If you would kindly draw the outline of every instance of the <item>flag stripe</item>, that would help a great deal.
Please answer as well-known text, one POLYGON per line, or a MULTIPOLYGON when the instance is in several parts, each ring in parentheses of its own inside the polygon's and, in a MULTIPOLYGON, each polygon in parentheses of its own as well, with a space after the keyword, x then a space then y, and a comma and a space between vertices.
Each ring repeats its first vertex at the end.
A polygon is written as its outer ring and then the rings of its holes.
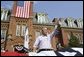
POLYGON ((22 17, 23 9, 22 7, 21 9, 21 16, 19 17, 22 17))
POLYGON ((26 17, 27 11, 26 13, 27 9, 26 5, 27 7, 26 1, 25 0, 24 4, 26 4, 24 5, 25 13, 25 19, 26 17))
POLYGON ((14 16, 18 17, 29 18, 29 13, 30 5, 30 1, 24 1, 24 6, 23 7, 19 6, 17 6, 16 11, 16 15, 14 16))
POLYGON ((30 6, 30 0, 29 3, 28 7, 29 9, 27 13, 28 13, 27 19, 28 18, 30 13, 29 14, 30 6))

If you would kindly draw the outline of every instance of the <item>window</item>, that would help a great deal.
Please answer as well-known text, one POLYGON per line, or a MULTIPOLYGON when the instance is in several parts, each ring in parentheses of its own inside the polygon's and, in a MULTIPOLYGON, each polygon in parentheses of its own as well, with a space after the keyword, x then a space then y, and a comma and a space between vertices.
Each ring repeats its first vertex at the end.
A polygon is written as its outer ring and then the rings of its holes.
POLYGON ((3 11, 1 8, 1 18, 2 20, 2 15, 3 11))
POLYGON ((80 22, 80 28, 82 28, 82 22, 80 22))
POLYGON ((24 36, 26 27, 26 25, 22 25, 21 37, 22 36, 24 36))
POLYGON ((62 22, 60 21, 59 22, 59 23, 62 27, 62 22))
POLYGON ((41 18, 38 14, 38 23, 40 23, 41 19, 41 18))
POLYGON ((2 10, 1 16, 1 20, 5 21, 8 20, 8 16, 9 12, 8 10, 2 10))
POLYGON ((83 44, 83 38, 81 36, 83 35, 79 34, 78 35, 80 43, 81 44, 83 44))
POLYGON ((68 27, 70 27, 70 23, 69 22, 70 22, 68 18, 67 22, 68 22, 68 27))
POLYGON ((43 20, 42 22, 43 19, 41 14, 40 18, 40 22, 42 25, 43 20))
POLYGON ((83 34, 81 34, 81 44, 83 44, 83 34))
POLYGON ((71 28, 72 26, 72 20, 70 20, 69 25, 71 28))
POLYGON ((26 41, 28 41, 29 37, 28 31, 29 33, 28 28, 29 27, 26 27, 24 33, 25 42, 26 41))
POLYGON ((44 24, 49 22, 48 18, 45 14, 41 14, 39 15, 38 13, 38 23, 43 24, 44 24))
POLYGON ((80 37, 83 35, 79 34, 76 34, 76 36, 79 40, 80 44, 83 44, 83 37, 80 37))
POLYGON ((83 27, 83 20, 81 23, 82 29, 83 27))
POLYGON ((80 20, 77 20, 78 27, 81 28, 83 27, 82 23, 84 23, 80 20))
POLYGON ((68 21, 68 27, 73 27, 73 21, 70 17, 67 21, 68 21))
POLYGON ((70 27, 72 27, 72 22, 70 20, 70 27))
POLYGON ((19 24, 18 26, 17 24, 16 29, 16 36, 20 36, 20 29, 21 29, 19 24))
POLYGON ((80 44, 81 42, 80 33, 79 35, 78 33, 78 37, 80 44))
POLYGON ((80 22, 78 22, 78 26, 80 29, 80 22))
POLYGON ((1 38, 5 40, 6 38, 6 30, 1 30, 1 38))
POLYGON ((47 21, 45 21, 45 18, 42 14, 42 22, 43 24, 47 21))
POLYGON ((46 23, 49 23, 49 19, 48 19, 47 15, 45 15, 46 23))
POLYGON ((25 24, 23 25, 17 25, 16 28, 16 36, 24 36, 25 34, 25 30, 27 26, 25 24))

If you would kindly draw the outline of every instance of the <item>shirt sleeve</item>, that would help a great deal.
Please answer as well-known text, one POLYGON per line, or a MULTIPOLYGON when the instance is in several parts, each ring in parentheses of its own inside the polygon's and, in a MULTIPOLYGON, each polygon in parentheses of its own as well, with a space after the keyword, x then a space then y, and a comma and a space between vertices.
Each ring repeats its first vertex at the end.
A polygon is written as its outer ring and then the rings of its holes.
POLYGON ((52 37, 56 35, 60 32, 57 30, 57 27, 56 25, 54 31, 50 34, 50 38, 54 38, 52 37))
POLYGON ((34 47, 38 47, 39 41, 40 43, 39 37, 37 37, 33 46, 34 47))

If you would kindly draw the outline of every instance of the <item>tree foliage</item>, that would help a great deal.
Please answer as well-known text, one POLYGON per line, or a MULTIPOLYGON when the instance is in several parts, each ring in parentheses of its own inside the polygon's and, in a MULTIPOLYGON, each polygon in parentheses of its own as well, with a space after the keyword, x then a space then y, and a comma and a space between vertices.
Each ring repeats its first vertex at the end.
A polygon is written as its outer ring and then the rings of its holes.
POLYGON ((72 32, 70 38, 69 42, 69 46, 72 47, 78 47, 80 45, 79 40, 76 36, 72 35, 74 34, 72 32))

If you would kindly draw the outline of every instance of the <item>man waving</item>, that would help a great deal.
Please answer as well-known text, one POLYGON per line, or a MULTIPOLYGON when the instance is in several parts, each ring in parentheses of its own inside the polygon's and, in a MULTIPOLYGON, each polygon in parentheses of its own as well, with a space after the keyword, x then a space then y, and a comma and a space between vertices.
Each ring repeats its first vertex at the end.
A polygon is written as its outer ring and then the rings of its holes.
POLYGON ((43 53, 48 56, 56 56, 56 54, 55 54, 53 49, 51 45, 51 40, 53 37, 55 35, 59 32, 56 30, 57 26, 56 25, 54 31, 50 34, 48 34, 48 29, 45 27, 42 28, 42 35, 36 38, 36 40, 33 47, 34 47, 34 52, 36 52, 37 47, 39 51, 37 52, 42 53, 43 53))

